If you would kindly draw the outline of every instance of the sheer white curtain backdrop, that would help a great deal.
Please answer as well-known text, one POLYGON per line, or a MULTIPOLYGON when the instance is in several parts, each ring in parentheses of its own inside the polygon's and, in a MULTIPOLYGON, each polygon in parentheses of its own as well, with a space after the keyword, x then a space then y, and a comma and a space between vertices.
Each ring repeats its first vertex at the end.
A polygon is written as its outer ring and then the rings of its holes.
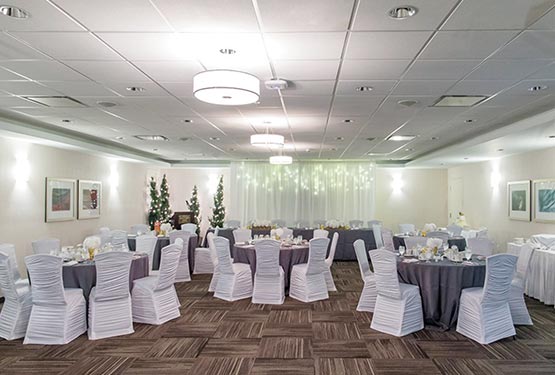
POLYGON ((290 227, 298 220, 306 220, 310 223, 319 218, 336 219, 346 223, 353 219, 368 221, 374 217, 374 199, 375 191, 374 174, 375 168, 371 163, 349 162, 297 162, 290 165, 272 165, 265 162, 236 162, 231 164, 231 197, 228 216, 239 219, 245 226, 253 220, 269 220, 276 217, 282 218, 290 227))

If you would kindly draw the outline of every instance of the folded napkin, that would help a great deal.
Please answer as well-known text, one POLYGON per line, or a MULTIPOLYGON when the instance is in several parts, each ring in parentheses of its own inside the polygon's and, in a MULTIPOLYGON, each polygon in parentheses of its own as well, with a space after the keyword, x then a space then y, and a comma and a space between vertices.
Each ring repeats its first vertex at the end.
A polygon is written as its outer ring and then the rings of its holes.
POLYGON ((62 266, 70 266, 78 264, 78 262, 74 260, 70 261, 62 264, 64 265, 62 266))
POLYGON ((472 266, 476 264, 470 261, 463 261, 462 263, 463 265, 472 266))
POLYGON ((409 259, 405 259, 404 258, 403 263, 410 263, 419 262, 419 260, 415 258, 407 258, 409 259))

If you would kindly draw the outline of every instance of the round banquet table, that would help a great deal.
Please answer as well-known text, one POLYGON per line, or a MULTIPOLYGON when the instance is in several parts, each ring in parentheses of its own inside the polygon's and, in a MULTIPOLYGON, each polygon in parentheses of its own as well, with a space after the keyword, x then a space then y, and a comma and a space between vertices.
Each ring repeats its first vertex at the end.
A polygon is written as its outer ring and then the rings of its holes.
MULTIPOLYGON (((169 245, 170 243, 169 237, 158 237, 153 257, 153 270, 159 270, 159 268, 161 257, 161 249, 169 245)), ((192 275, 194 267, 194 257, 198 242, 198 238, 196 234, 189 237, 188 257, 190 272, 192 275)), ((136 247, 136 235, 128 235, 128 246, 131 251, 135 251, 136 247)))
MULTIPOLYGON (((457 237, 452 237, 448 239, 448 244, 451 248, 454 244, 458 249, 462 251, 466 248, 466 240, 463 236, 459 236, 457 237)), ((394 246, 395 250, 399 248, 399 246, 405 246, 406 248, 405 241, 406 236, 403 236, 397 235, 393 237, 394 246)))
POLYGON ((419 261, 410 263, 406 262, 410 258, 398 259, 397 270, 400 282, 419 286, 422 299, 424 324, 438 326, 444 330, 456 327, 461 290, 465 288, 476 287, 483 287, 486 273, 485 261, 472 260, 472 265, 452 262, 446 259, 436 262, 419 261))
MULTIPOLYGON (((279 262, 283 269, 286 289, 289 287, 289 278, 292 268, 295 264, 308 263, 309 245, 305 245, 281 246, 280 251, 279 262)), ((244 263, 249 264, 253 275, 253 281, 256 270, 256 253, 254 245, 233 245, 232 256, 234 260, 234 263, 244 263)))
MULTIPOLYGON (((87 301, 91 290, 96 284, 96 269, 94 261, 84 261, 84 262, 71 265, 65 265, 62 267, 64 288, 78 288, 83 289, 84 295, 87 301)), ((138 254, 133 257, 130 270, 130 291, 132 288, 134 280, 149 276, 149 267, 148 256, 145 254, 138 254)))

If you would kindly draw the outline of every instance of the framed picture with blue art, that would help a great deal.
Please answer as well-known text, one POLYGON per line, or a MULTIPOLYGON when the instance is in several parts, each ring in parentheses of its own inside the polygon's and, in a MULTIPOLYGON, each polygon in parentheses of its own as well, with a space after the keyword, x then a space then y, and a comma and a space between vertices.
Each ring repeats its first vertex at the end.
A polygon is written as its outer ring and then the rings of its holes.
POLYGON ((508 182, 508 213, 510 219, 515 220, 530 221, 531 217, 531 210, 530 203, 531 201, 530 180, 520 181, 508 182))
POLYGON ((45 218, 46 222, 75 220, 76 212, 75 203, 76 181, 72 179, 46 178, 46 209, 45 218))
POLYGON ((534 209, 534 221, 539 222, 547 222, 551 223, 555 222, 555 179, 547 179, 543 180, 534 180, 533 183, 534 209))

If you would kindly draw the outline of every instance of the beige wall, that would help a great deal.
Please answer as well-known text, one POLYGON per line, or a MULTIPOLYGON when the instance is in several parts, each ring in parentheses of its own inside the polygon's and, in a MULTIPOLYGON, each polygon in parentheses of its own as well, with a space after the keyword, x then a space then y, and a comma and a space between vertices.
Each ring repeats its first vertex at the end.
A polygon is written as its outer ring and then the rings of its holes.
POLYGON ((555 224, 517 221, 508 219, 507 190, 507 182, 512 181, 555 178, 555 148, 510 156, 491 161, 449 168, 448 177, 450 183, 454 180, 462 181, 462 208, 469 225, 473 227, 487 226, 490 237, 496 241, 500 252, 506 251, 506 243, 515 237, 528 237, 533 234, 544 233, 555 233, 555 224), (492 186, 492 180, 498 182, 492 186))
POLYGON ((102 156, 96 156, 81 152, 39 145, 0 136, 0 243, 15 243, 20 268, 23 269, 23 257, 32 254, 31 240, 49 237, 60 238, 62 245, 78 244, 86 236, 96 232, 97 228, 103 226, 128 230, 131 224, 146 222, 146 178, 148 169, 146 164, 119 161, 102 156), (95 219, 45 223, 45 177, 98 180, 103 183, 101 218, 95 219), (26 161, 30 169, 28 182, 16 182, 13 170, 26 161), (112 182, 117 174, 119 182, 117 188, 112 182))

